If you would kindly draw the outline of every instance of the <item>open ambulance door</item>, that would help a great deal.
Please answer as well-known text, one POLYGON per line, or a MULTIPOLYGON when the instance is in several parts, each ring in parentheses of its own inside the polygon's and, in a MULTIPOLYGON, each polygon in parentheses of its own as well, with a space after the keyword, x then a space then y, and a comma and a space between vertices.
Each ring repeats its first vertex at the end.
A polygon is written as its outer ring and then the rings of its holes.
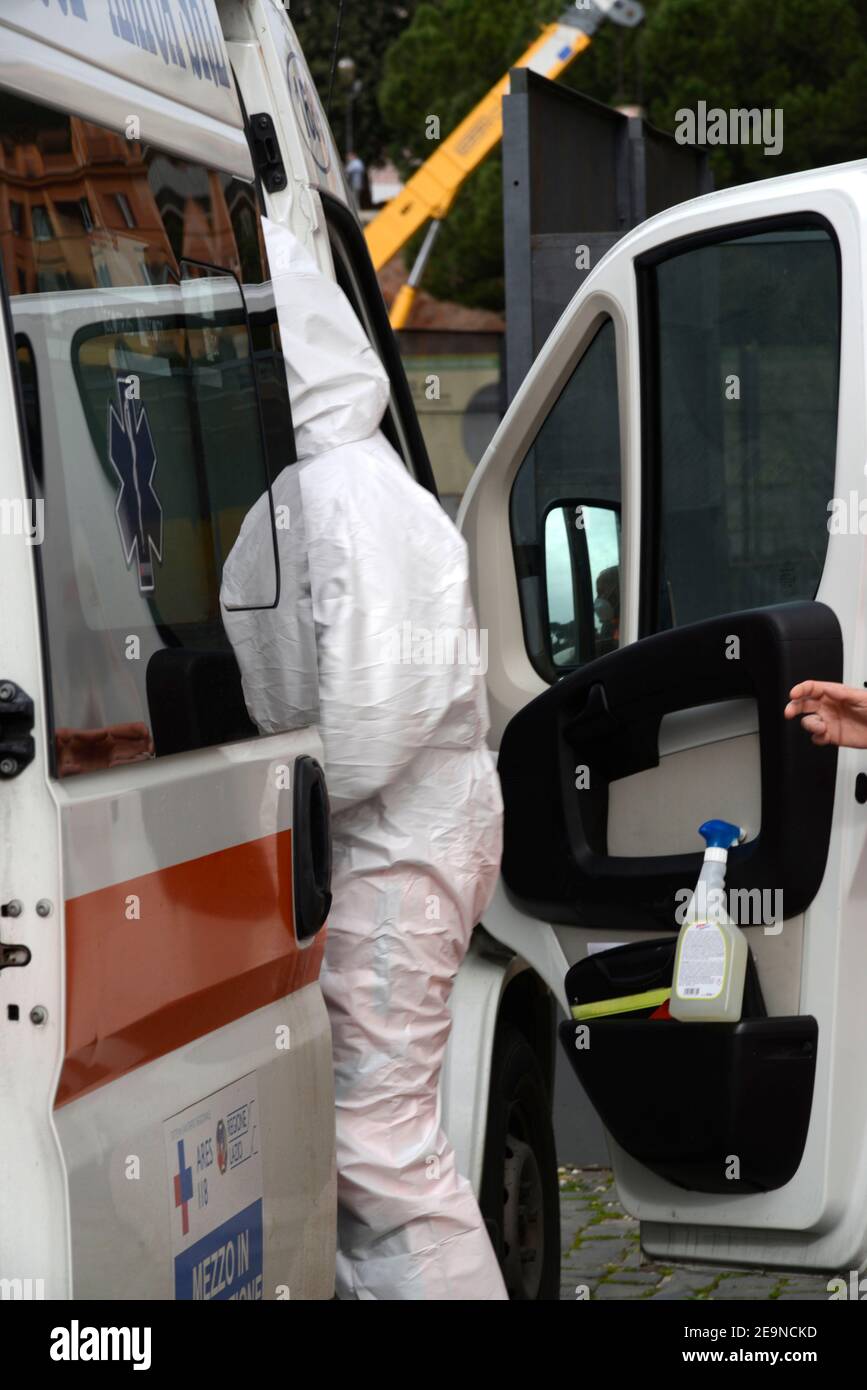
POLYGON ((202 4, 213 63, 166 65, 156 49, 135 46, 142 31, 94 6, 74 15, 17 5, 0 19, 0 254, 0 501, 0 578, 4 617, 0 661, 0 1298, 223 1299, 331 1298, 337 1229, 331 1034, 319 980, 329 899, 330 830, 318 719, 316 657, 300 494, 276 509, 269 484, 294 461, 292 418, 253 165, 214 6, 202 4), (269 610, 280 600, 297 621, 292 688, 274 728, 261 734, 249 718, 238 663, 222 616, 221 593, 228 608, 269 610), (258 507, 263 566, 222 586, 241 526, 258 507))
MULTIPOLYGON (((866 754, 817 748, 782 712, 792 683, 811 677, 865 684, 863 542, 860 524, 865 455, 863 241, 867 192, 862 164, 722 192, 666 212, 624 238, 590 275, 545 346, 478 470, 460 517, 471 552, 480 623, 489 633, 489 689, 506 809, 503 890, 488 929, 534 953, 542 970, 623 943, 670 937, 702 863, 698 826, 716 816, 744 827, 747 839, 729 858, 728 884, 757 969, 767 1013, 734 1025, 663 1022, 635 1013, 561 1026, 573 1064, 606 1127, 619 1191, 652 1256, 846 1272, 867 1257, 867 1097, 858 1060, 867 1050, 865 897, 867 892, 866 754)), ((565 1007, 564 979, 548 979, 565 1007)))

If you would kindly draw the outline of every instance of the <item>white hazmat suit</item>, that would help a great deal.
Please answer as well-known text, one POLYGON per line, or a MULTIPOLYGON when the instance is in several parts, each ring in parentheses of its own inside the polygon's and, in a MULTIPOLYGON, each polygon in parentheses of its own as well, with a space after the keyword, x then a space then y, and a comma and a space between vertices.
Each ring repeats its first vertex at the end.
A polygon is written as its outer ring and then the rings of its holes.
MULTIPOLYGON (((492 896, 501 853, 502 803, 494 759, 485 742, 488 725, 484 673, 469 587, 466 545, 433 496, 414 482, 378 427, 388 401, 389 381, 345 296, 286 229, 264 222, 288 379, 299 463, 282 472, 271 488, 276 510, 300 487, 319 673, 320 724, 333 817, 333 897, 321 983, 332 1023, 335 1064, 339 1214, 337 1284, 341 1299, 504 1299, 505 1287, 471 1187, 457 1171, 454 1152, 439 1122, 439 1079, 450 1026, 448 998, 472 931, 492 896)), ((290 581, 299 534, 277 529, 283 586, 276 610, 223 613, 239 661, 250 715, 264 733, 292 727, 297 705, 297 595, 290 581)), ((224 572, 222 600, 236 603, 251 565, 273 563, 265 498, 247 516, 224 572)))

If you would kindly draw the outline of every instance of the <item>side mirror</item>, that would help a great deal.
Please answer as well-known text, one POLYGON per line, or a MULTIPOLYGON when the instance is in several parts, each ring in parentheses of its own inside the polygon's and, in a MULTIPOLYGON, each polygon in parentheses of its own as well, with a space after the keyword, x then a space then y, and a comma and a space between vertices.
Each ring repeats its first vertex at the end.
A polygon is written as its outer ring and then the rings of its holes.
POLYGON ((546 601, 546 642, 552 666, 565 673, 617 648, 620 634, 620 503, 601 501, 557 500, 547 511, 544 521, 544 577, 546 601))

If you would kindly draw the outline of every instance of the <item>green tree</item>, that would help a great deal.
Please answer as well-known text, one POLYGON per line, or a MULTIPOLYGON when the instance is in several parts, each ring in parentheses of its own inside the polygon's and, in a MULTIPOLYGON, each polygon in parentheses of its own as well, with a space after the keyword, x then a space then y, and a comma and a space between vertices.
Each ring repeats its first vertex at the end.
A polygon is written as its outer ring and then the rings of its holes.
POLYGON ((645 98, 642 57, 644 36, 648 22, 660 5, 661 0, 642 0, 646 18, 643 24, 636 27, 626 27, 611 22, 601 25, 594 36, 590 47, 565 72, 559 80, 563 85, 608 105, 643 105, 645 98))
MULTIPOLYGON (((635 30, 605 23, 589 47, 560 79, 565 85, 611 105, 639 104, 656 126, 674 133, 679 109, 695 109, 699 101, 725 109, 750 107, 782 109, 784 140, 780 155, 766 155, 761 145, 707 147, 717 187, 857 158, 867 150, 867 107, 863 96, 867 74, 867 0, 643 0, 647 21, 635 30)), ((433 146, 426 136, 426 116, 439 115, 443 135, 447 135, 520 55, 539 29, 565 7, 546 0, 442 0, 418 4, 413 19, 387 51, 378 98, 390 135, 391 154, 406 175, 430 155, 433 146)), ((424 283, 433 293, 469 304, 503 308, 501 166, 498 151, 465 183, 439 237, 424 283)), ((410 264, 420 239, 416 238, 405 254, 410 264)))
POLYGON ((843 0, 768 0, 758 6, 751 0, 731 0, 723 6, 708 0, 659 0, 646 24, 640 45, 644 88, 649 118, 662 129, 675 130, 677 110, 695 108, 700 99, 718 108, 777 108, 783 111, 784 143, 780 154, 768 157, 758 145, 708 147, 718 187, 855 158, 867 145, 867 116, 862 98, 867 67, 867 4, 843 0))
MULTIPOLYGON (((384 54, 390 45, 410 25, 418 0, 404 0, 400 3, 384 0, 344 0, 341 33, 337 57, 353 57, 361 87, 354 100, 352 113, 353 141, 356 151, 368 164, 379 162, 385 156, 390 140, 390 132, 381 112, 377 94, 384 54)), ((339 5, 339 0, 292 0, 289 13, 323 104, 327 101, 339 5)), ((344 155, 347 92, 335 75, 330 118, 339 146, 344 155)))
MULTIPOLYGON (((379 90, 380 105, 392 134, 390 153, 405 176, 428 157, 435 147, 427 137, 426 117, 437 115, 443 136, 449 134, 525 50, 543 27, 569 7, 561 0, 505 0, 442 0, 419 4, 411 24, 389 49, 379 90)), ((426 273, 425 285, 432 293, 470 305, 502 310, 504 301, 502 215, 502 163, 499 149, 464 184, 442 229, 426 273)), ((608 104, 642 100, 639 30, 603 23, 589 47, 559 80, 608 104)), ((416 236, 404 252, 410 265, 421 240, 416 236)), ((645 0, 645 8, 652 11, 661 0, 645 0)))
MULTIPOLYGON (((379 94, 380 105, 391 132, 390 153, 403 174, 407 176, 434 151, 436 143, 428 138, 428 117, 437 116, 443 137, 449 134, 508 69, 560 7, 548 0, 440 0, 440 4, 420 3, 411 24, 387 51, 379 94)), ((503 276, 501 162, 498 150, 464 184, 443 226, 426 273, 425 288, 438 297, 454 299, 472 306, 502 309, 504 298, 503 276)), ((421 240, 416 236, 405 250, 406 262, 411 264, 421 240)))

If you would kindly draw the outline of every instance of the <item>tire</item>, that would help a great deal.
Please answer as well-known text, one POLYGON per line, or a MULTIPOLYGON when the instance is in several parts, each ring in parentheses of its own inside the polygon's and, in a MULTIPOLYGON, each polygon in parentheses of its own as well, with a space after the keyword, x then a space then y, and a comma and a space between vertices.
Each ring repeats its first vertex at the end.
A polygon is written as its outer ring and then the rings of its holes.
POLYGON ((538 1059, 523 1034, 512 1024, 504 1024, 498 1029, 493 1053, 480 1205, 511 1299, 533 1301, 559 1300, 560 1282, 560 1242, 559 1189, 550 1097, 538 1059))

